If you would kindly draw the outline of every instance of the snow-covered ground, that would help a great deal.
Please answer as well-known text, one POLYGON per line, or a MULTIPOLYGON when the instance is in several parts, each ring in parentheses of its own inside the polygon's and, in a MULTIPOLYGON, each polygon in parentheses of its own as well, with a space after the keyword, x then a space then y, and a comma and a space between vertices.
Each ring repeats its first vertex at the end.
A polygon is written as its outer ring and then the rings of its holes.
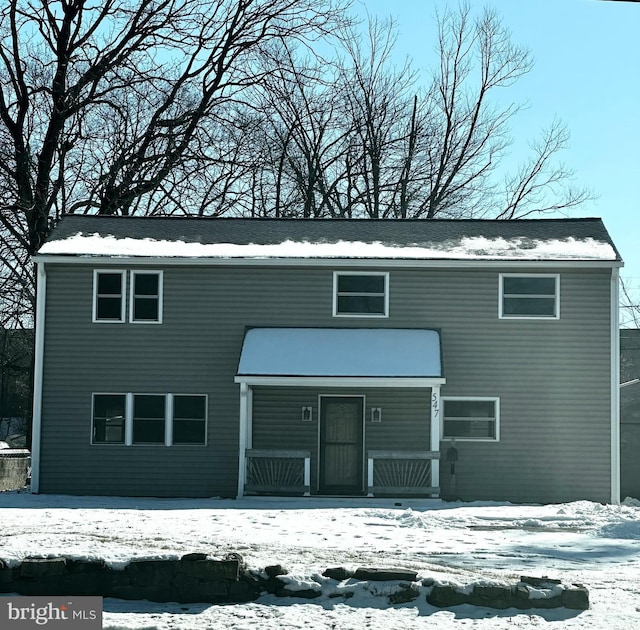
POLYGON ((323 500, 310 499, 180 500, 54 496, 8 493, 0 494, 0 558, 15 563, 29 555, 61 555, 82 558, 103 558, 116 567, 134 558, 176 558, 188 552, 201 551, 217 557, 234 551, 241 554, 251 569, 279 563, 288 568, 291 583, 322 589, 323 595, 311 601, 265 596, 249 604, 227 606, 171 604, 105 599, 104 627, 109 629, 184 630, 231 628, 255 630, 279 628, 385 630, 421 628, 449 628, 506 629, 520 628, 624 630, 640 627, 640 502, 627 500, 621 507, 585 502, 543 506, 520 506, 496 503, 444 503, 439 501, 323 500), (335 567, 400 567, 418 570, 419 577, 467 584, 489 579, 513 583, 520 575, 545 576, 588 586, 592 608, 588 611, 554 610, 494 610, 469 606, 440 609, 428 605, 423 595, 413 603, 390 606, 386 596, 398 586, 390 582, 352 584, 355 595, 349 599, 328 596, 336 585, 320 575, 325 568, 335 567))

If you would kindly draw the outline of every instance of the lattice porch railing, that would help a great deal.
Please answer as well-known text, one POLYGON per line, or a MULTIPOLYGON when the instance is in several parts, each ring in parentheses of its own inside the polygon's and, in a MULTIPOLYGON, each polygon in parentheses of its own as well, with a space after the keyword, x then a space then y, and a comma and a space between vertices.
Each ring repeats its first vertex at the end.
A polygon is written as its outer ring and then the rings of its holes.
POLYGON ((246 453, 246 469, 245 494, 302 494, 306 496, 310 496, 310 451, 267 450, 248 449, 246 453))
POLYGON ((437 464, 441 454, 437 451, 407 451, 369 450, 368 455, 368 496, 385 495, 407 495, 438 496, 441 488, 432 485, 432 466, 437 464))

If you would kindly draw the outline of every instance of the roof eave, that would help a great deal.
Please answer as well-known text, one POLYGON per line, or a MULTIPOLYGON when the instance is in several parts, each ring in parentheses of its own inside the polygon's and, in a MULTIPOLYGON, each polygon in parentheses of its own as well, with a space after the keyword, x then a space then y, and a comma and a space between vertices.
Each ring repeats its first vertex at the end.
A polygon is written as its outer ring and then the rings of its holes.
POLYGON ((484 267, 526 266, 580 267, 585 268, 595 267, 606 268, 624 267, 623 260, 599 259, 569 259, 477 258, 431 258, 427 259, 407 258, 334 258, 324 257, 320 258, 268 257, 181 257, 117 256, 82 254, 37 254, 31 258, 37 263, 109 265, 182 266, 307 266, 332 267, 338 266, 381 267, 416 267, 441 268, 486 266, 484 267))

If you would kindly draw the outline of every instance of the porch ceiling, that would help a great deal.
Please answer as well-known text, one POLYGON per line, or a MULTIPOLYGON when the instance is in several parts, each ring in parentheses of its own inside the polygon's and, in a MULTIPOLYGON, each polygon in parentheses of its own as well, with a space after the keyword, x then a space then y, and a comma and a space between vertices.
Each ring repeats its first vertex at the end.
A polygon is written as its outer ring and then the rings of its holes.
POLYGON ((439 331, 426 329, 347 328, 254 328, 246 331, 235 382, 255 383, 296 384, 330 382, 334 384, 339 382, 378 385, 430 386, 444 382, 442 368, 439 331))

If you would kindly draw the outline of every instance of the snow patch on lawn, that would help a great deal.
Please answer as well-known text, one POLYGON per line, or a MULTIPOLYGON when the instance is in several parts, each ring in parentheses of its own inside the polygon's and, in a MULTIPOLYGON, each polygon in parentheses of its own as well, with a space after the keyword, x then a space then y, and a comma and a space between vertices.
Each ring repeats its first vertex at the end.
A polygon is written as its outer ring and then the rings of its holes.
POLYGON ((199 630, 210 628, 259 630, 280 628, 393 630, 403 628, 499 630, 534 627, 549 630, 596 628, 623 630, 640 626, 640 503, 629 500, 618 506, 581 501, 557 505, 513 505, 506 503, 447 503, 436 500, 415 501, 287 499, 278 500, 162 499, 57 496, 0 493, 0 558, 14 564, 29 556, 65 556, 87 560, 104 559, 113 567, 122 567, 133 558, 173 559, 194 551, 221 558, 232 551, 241 554, 251 570, 262 571, 267 565, 282 564, 290 573, 280 578, 289 590, 314 590, 321 595, 311 600, 266 595, 249 604, 229 606, 162 604, 105 599, 104 627, 113 630, 199 630), (357 567, 403 568, 417 571, 419 580, 429 578, 439 583, 503 585, 516 583, 521 576, 556 578, 566 584, 583 583, 590 591, 591 610, 582 612, 565 610, 499 611, 465 605, 439 611, 425 601, 428 587, 418 584, 419 598, 409 604, 389 605, 388 596, 399 589, 399 582, 334 581, 322 576, 324 569, 341 566, 354 571, 357 567))

